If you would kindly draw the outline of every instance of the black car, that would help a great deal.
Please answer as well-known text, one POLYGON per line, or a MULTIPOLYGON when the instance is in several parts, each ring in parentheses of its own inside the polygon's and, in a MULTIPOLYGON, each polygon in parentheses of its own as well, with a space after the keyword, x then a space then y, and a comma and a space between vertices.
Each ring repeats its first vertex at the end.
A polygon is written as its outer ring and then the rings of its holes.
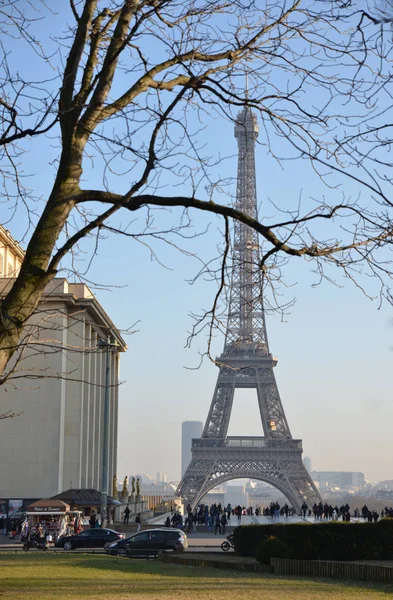
POLYGON ((150 553, 155 554, 159 552, 183 552, 188 546, 188 542, 186 534, 182 531, 178 529, 162 528, 158 529, 146 530, 131 536, 126 539, 107 544, 105 547, 106 552, 111 555, 128 556, 142 556, 150 553))
POLYGON ((74 535, 60 537, 56 542, 55 547, 64 548, 64 550, 72 550, 78 548, 104 547, 108 543, 124 539, 124 535, 113 530, 104 528, 96 528, 92 529, 88 529, 74 535))

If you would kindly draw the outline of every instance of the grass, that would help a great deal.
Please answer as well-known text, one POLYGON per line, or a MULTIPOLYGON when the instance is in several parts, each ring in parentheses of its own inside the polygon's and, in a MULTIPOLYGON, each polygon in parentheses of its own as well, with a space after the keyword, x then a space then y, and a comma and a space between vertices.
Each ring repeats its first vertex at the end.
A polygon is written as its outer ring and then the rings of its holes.
POLYGON ((376 585, 361 583, 274 577, 173 565, 158 562, 96 555, 49 553, 32 553, 26 554, 15 554, 5 553, 0 555, 0 600, 65 600, 70 598, 84 600, 167 600, 171 599, 188 600, 313 600, 376 600, 392 598, 392 586, 376 585))

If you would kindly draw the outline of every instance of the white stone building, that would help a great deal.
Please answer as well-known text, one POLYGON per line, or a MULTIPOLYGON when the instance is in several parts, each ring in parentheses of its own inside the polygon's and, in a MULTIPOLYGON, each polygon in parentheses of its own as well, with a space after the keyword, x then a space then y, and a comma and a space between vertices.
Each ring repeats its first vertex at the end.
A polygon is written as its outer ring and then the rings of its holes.
MULTIPOLYGON (((38 309, 28 323, 25 354, 9 381, 0 388, 0 413, 11 411, 21 414, 15 418, 0 420, 0 498, 36 498, 49 497, 70 488, 94 488, 101 491, 101 482, 106 350, 98 348, 98 340, 109 338, 118 345, 109 351, 110 366, 108 460, 108 491, 111 496, 112 476, 116 473, 117 449, 119 362, 120 352, 126 351, 126 345, 119 332, 87 286, 83 284, 74 284, 59 278, 51 282, 38 309)), ((0 279, 0 299, 11 287, 24 253, 4 229, 0 229, 0 252, 3 259, 3 275, 0 279), (14 271, 5 269, 4 264, 13 266, 14 271)))

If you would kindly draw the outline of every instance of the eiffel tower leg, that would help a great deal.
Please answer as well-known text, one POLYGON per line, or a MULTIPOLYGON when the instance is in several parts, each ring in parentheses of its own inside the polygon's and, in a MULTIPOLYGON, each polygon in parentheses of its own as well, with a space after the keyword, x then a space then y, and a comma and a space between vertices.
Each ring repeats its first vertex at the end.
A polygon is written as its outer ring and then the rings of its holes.
POLYGON ((211 489, 212 485, 209 486, 209 482, 213 474, 215 461, 209 458, 207 459, 192 459, 176 491, 176 495, 182 497, 183 501, 185 505, 191 504, 193 510, 204 494, 203 490, 206 488, 211 489))
POLYGON ((293 471, 290 478, 291 482, 299 502, 295 507, 300 515, 300 506, 305 502, 310 509, 315 504, 313 503, 319 504, 322 500, 321 496, 307 470, 304 466, 303 462, 301 461, 296 470, 293 471))
POLYGON ((225 438, 227 434, 234 396, 236 372, 232 369, 224 367, 220 367, 219 373, 215 390, 209 412, 201 438, 225 438))
POLYGON ((256 383, 259 407, 265 436, 272 439, 291 439, 291 435, 290 431, 280 397, 272 366, 267 368, 255 368, 256 383))

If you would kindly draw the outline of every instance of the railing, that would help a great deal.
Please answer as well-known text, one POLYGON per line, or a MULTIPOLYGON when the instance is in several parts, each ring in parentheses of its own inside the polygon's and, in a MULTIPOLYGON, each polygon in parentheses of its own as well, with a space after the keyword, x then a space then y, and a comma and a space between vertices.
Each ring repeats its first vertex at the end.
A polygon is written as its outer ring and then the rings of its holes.
POLYGON ((310 577, 315 578, 328 578, 361 581, 370 581, 393 584, 393 568, 389 566, 363 563, 306 560, 286 559, 271 558, 271 567, 275 575, 310 577))
POLYGON ((221 438, 208 438, 192 439, 192 448, 215 448, 219 447, 224 448, 252 448, 281 449, 285 450, 289 448, 298 449, 302 449, 302 440, 273 440, 262 437, 242 437, 234 436, 223 439, 221 438))

